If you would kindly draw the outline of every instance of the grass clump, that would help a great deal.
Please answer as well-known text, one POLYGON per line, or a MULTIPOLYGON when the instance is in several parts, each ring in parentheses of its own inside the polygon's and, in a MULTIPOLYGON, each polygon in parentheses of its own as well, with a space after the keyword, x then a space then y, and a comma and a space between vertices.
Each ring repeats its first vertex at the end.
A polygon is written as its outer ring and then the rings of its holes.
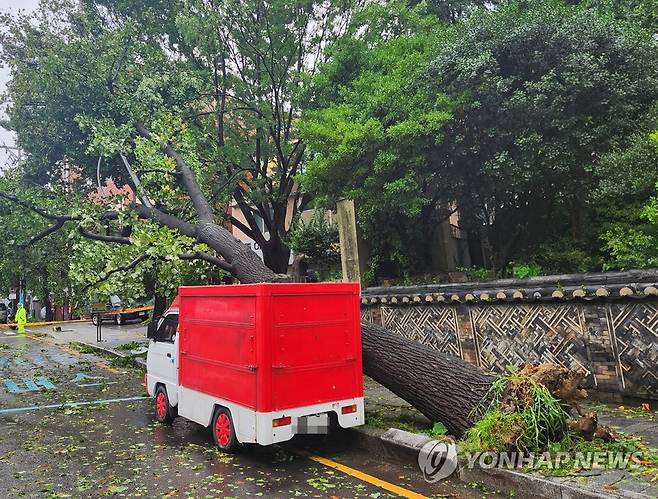
POLYGON ((71 342, 67 345, 72 349, 84 354, 98 354, 98 350, 83 343, 75 342, 71 342))
POLYGON ((518 450, 526 452, 540 452, 547 449, 550 444, 561 440, 567 428, 568 414, 560 401, 549 392, 547 388, 532 378, 513 371, 506 376, 501 376, 493 383, 483 401, 474 411, 474 415, 479 418, 477 422, 465 435, 461 443, 461 448, 468 452, 518 450))
POLYGON ((528 378, 522 383, 530 383, 531 400, 518 413, 524 421, 526 430, 522 434, 517 446, 521 450, 535 450, 544 449, 553 442, 560 440, 566 431, 569 417, 561 402, 556 398, 543 386, 528 378))
POLYGON ((143 348, 147 346, 148 345, 137 341, 133 341, 133 342, 122 344, 117 346, 115 349, 121 351, 128 351, 137 350, 143 348))
MULTIPOLYGON (((557 397, 552 393, 559 393, 561 385, 553 384, 554 392, 531 376, 524 373, 540 371, 513 371, 495 380, 482 402, 473 410, 472 417, 478 421, 464 435, 458 446, 461 453, 472 455, 483 452, 520 452, 524 455, 545 456, 547 460, 534 460, 532 464, 522 465, 525 471, 538 471, 546 475, 563 476, 575 474, 581 471, 607 467, 629 469, 634 474, 648 475, 658 480, 658 451, 650 448, 640 438, 615 432, 604 426, 597 426, 598 420, 594 412, 573 421, 567 410, 569 406, 567 401, 557 397), (583 422, 593 422, 594 426, 583 425, 583 422)), ((561 376, 567 383, 571 378, 561 376)), ((545 368, 542 373, 548 372, 545 368)))
POLYGON ((486 413, 473 427, 468 430, 459 444, 460 451, 473 454, 479 452, 501 452, 506 450, 517 443, 519 438, 526 430, 525 424, 523 418, 517 413, 505 414, 498 409, 486 413))
POLYGON ((561 461, 559 465, 551 469, 539 469, 543 474, 555 476, 566 476, 599 466, 604 468, 611 464, 610 459, 619 461, 619 459, 627 460, 627 466, 633 475, 649 475, 653 480, 658 479, 658 451, 649 447, 640 437, 619 433, 615 441, 606 441, 599 438, 588 440, 573 432, 566 432, 562 440, 551 445, 548 450, 551 456, 565 453, 572 458, 561 461), (607 461, 601 464, 595 462, 596 454, 602 453, 608 457, 607 461), (577 461, 572 457, 580 456, 577 461))

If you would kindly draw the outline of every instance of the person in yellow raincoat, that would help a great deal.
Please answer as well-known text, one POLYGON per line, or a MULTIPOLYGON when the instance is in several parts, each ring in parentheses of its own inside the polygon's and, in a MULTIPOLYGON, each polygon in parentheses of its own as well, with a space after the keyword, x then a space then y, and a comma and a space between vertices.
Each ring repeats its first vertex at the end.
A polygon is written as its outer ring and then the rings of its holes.
POLYGON ((25 334, 25 325, 27 322, 27 317, 26 310, 23 305, 23 303, 19 303, 15 316, 15 321, 18 326, 18 334, 25 334))

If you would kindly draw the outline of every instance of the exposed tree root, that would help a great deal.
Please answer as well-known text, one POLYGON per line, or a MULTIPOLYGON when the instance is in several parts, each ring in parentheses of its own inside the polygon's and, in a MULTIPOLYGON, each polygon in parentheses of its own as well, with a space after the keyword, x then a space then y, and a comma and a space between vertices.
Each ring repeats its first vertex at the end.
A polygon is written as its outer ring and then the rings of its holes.
POLYGON ((477 414, 480 418, 472 429, 467 432, 465 439, 466 445, 472 450, 479 446, 481 450, 503 451, 501 450, 545 451, 551 444, 561 441, 567 434, 580 437, 589 441, 596 437, 607 442, 614 441, 619 437, 607 427, 599 425, 596 413, 583 414, 577 403, 588 396, 581 386, 584 376, 582 372, 561 367, 554 364, 546 363, 538 365, 525 365, 493 383, 487 399, 487 407, 484 413, 477 414))

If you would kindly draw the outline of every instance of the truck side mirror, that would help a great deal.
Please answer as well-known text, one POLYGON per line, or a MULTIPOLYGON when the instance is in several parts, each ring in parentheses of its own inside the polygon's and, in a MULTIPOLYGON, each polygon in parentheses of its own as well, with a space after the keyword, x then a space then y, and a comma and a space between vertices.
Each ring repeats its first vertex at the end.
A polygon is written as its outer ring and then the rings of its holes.
POLYGON ((152 339, 156 342, 158 319, 154 318, 147 328, 147 338, 152 339))

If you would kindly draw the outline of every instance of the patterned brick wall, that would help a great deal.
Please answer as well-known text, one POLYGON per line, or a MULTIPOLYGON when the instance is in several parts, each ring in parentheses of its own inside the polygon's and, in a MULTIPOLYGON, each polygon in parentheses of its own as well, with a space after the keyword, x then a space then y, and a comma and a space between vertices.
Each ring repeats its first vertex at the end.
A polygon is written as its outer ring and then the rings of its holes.
POLYGON ((364 306, 361 311, 363 320, 372 321, 437 350, 451 354, 477 364, 487 370, 501 373, 507 366, 525 363, 552 362, 567 367, 581 370, 585 374, 588 386, 602 391, 646 398, 658 399, 658 299, 653 297, 640 300, 605 300, 529 303, 417 303, 364 306))

